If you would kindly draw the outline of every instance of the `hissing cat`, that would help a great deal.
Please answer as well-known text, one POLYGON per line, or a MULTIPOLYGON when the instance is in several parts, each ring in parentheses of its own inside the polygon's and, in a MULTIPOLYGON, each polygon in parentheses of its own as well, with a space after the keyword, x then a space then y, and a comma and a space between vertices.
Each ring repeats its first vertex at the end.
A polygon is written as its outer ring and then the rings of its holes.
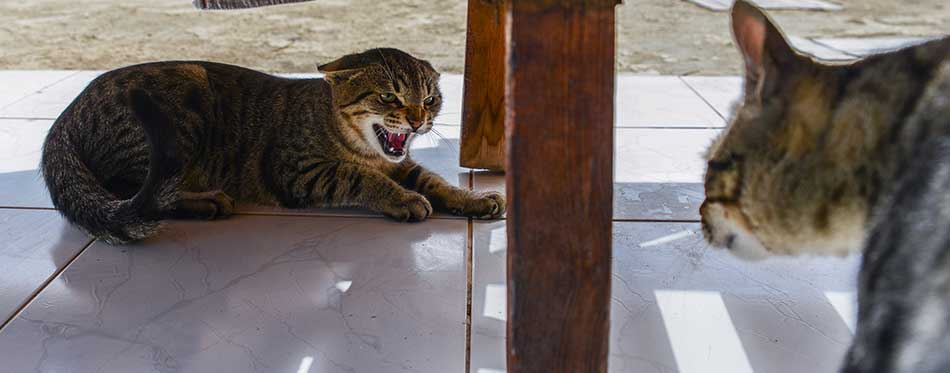
POLYGON ((915 373, 950 372, 950 38, 839 65, 822 64, 795 52, 763 12, 741 0, 733 8, 733 31, 745 61, 745 95, 730 124, 709 149, 705 181, 706 199, 701 208, 703 231, 710 242, 747 258, 771 255, 821 254, 841 255, 862 249, 864 254, 859 281, 859 319, 854 342, 843 365, 842 372, 915 373))
POLYGON ((207 62, 159 62, 128 67, 105 73, 90 84, 54 123, 43 148, 42 171, 55 207, 70 221, 91 234, 113 244, 139 240, 156 232, 163 218, 219 219, 232 214, 234 200, 278 204, 290 208, 359 206, 374 210, 401 221, 422 221, 436 209, 470 217, 493 218, 504 214, 505 200, 499 193, 477 193, 456 187, 412 161, 408 154, 412 140, 430 131, 442 104, 437 71, 427 62, 395 49, 375 49, 344 57, 319 67, 325 79, 285 79, 234 66, 207 62))

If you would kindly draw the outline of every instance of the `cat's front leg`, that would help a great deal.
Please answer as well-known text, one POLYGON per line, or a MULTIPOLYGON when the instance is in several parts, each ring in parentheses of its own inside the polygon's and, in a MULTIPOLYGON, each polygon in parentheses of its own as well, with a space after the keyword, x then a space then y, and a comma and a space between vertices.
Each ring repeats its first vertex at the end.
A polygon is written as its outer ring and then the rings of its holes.
POLYGON ((364 166, 339 162, 327 162, 309 170, 293 184, 299 192, 305 193, 311 205, 337 207, 346 207, 355 206, 367 208, 385 215, 399 221, 422 221, 429 217, 433 210, 429 201, 419 193, 405 189, 381 172, 364 166))
POLYGON ((456 187, 450 184, 440 176, 407 159, 401 163, 395 177, 402 187, 424 194, 437 210, 451 213, 455 215, 484 219, 491 219, 501 217, 505 211, 505 199, 503 195, 497 192, 480 193, 456 187))

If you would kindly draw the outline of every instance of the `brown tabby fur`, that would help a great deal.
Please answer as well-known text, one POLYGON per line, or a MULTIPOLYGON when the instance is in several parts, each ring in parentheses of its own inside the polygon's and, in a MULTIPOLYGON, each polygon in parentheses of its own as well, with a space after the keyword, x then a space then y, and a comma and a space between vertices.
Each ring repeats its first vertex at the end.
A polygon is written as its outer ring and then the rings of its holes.
MULTIPOLYGON (((708 151, 709 166, 706 177, 707 199, 702 209, 707 231, 715 243, 726 247, 729 240, 737 253, 753 256, 810 253, 843 255, 859 248, 863 240, 870 206, 876 203, 894 171, 900 149, 895 135, 915 108, 921 95, 932 82, 939 67, 947 61, 950 41, 944 39, 890 54, 874 56, 846 65, 820 63, 794 51, 773 24, 766 22, 761 25, 765 38, 760 62, 747 60, 745 95, 731 122, 708 151), (725 234, 726 226, 733 226, 735 235, 725 234)), ((763 21, 768 19, 752 6, 740 1, 733 12, 756 12, 763 21)), ((742 30, 736 30, 741 45, 742 30)))
POLYGON ((759 9, 741 0, 733 8, 733 30, 746 63, 745 95, 730 124, 709 149, 705 200, 701 208, 704 234, 712 244, 749 258, 771 255, 840 254, 861 250, 864 254, 859 279, 857 334, 841 369, 846 373, 950 373, 950 37, 840 65, 821 63, 794 52, 780 32, 759 9))
POLYGON ((481 194, 454 187, 408 157, 409 143, 430 130, 442 104, 437 72, 429 63, 394 49, 377 49, 350 55, 320 67, 326 79, 285 79, 235 66, 208 62, 162 62, 132 66, 108 72, 93 81, 55 122, 44 145, 42 170, 55 207, 69 220, 95 236, 116 244, 141 239, 154 233, 163 218, 222 218, 232 214, 234 200, 262 203, 276 203, 290 208, 359 206, 374 210, 401 221, 424 221, 434 209, 471 217, 492 218, 503 214, 505 203, 500 193, 481 194), (408 134, 402 154, 386 153, 377 135, 381 127, 394 134, 408 134), (392 94, 397 100, 384 103, 383 94, 392 94))

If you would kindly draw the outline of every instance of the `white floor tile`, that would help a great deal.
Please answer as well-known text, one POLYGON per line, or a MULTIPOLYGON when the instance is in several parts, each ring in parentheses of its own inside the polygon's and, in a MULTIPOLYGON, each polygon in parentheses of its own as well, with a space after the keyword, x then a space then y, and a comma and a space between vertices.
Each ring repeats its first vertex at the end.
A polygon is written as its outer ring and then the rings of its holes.
MULTIPOLYGON (((617 82, 615 127, 721 127, 723 122, 702 100, 676 77, 670 76, 646 76, 620 75, 617 82)), ((456 74, 443 74, 440 84, 444 97, 444 103, 441 114, 435 119, 436 123, 447 125, 460 125, 462 120, 463 76, 456 74)))
MULTIPOLYGON (((652 219, 698 220, 698 208, 704 197, 702 181, 706 163, 702 155, 718 133, 718 129, 677 129, 617 128, 615 132, 614 189, 614 218, 619 219, 652 219)), ((475 172, 473 176, 473 189, 480 191, 505 191, 504 174, 475 172)))
POLYGON ((721 372, 748 373, 753 372, 727 308, 719 292, 701 291, 658 290, 653 293, 664 323, 679 371, 685 373, 721 372))
MULTIPOLYGON (((643 183, 701 183, 705 169, 703 154, 718 134, 720 129, 659 129, 637 128, 617 128, 615 132, 614 182, 618 184, 643 183)), ((504 174, 475 172, 474 186, 475 190, 498 190, 504 188, 504 174)))
POLYGON ((443 95, 443 104, 439 115, 434 120, 435 123, 446 125, 453 125, 457 126, 461 124, 462 120, 463 76, 459 74, 442 74, 440 81, 440 89, 443 95))
MULTIPOLYGON (((741 261, 722 251, 709 248, 703 241, 698 224, 660 223, 615 223, 611 321, 611 348, 609 365, 611 372, 835 372, 850 341, 849 316, 841 310, 852 306, 856 272, 860 258, 775 258, 755 263, 741 261)), ((489 290, 505 283, 505 222, 475 223, 473 241, 472 372, 477 373, 479 369, 504 370, 504 322, 479 310, 504 308, 505 293, 489 290)))
POLYGON ((0 276, 0 324, 4 323, 44 285, 46 281, 50 278, 91 241, 87 236, 65 222, 57 212, 13 209, 0 209, 0 276))
POLYGON ((71 75, 76 73, 76 71, 59 70, 2 70, 0 73, 0 110, 30 95, 71 75))
POLYGON ((440 220, 419 224, 392 223, 384 220, 300 217, 238 217, 226 221, 173 223, 160 236, 138 245, 115 247, 97 243, 88 249, 17 318, 0 333, 0 371, 95 371, 126 372, 150 371, 209 372, 296 372, 307 366, 311 372, 462 372, 465 364, 466 254, 466 221, 440 220))
POLYGON ((504 371, 506 367, 505 361, 506 309, 506 294, 505 289, 507 244, 506 225, 504 221, 476 222, 473 226, 473 247, 471 341, 470 347, 471 355, 471 373, 479 373, 483 370, 494 371, 504 371))
POLYGON ((734 106, 742 99, 743 83, 743 78, 736 76, 686 76, 682 78, 685 83, 699 94, 705 101, 709 103, 724 120, 730 120, 734 106))
POLYGON ((679 78, 674 76, 639 76, 621 75, 617 78, 616 89, 615 126, 622 127, 721 127, 725 124, 723 119, 679 78))
POLYGON ((721 130, 715 129, 617 129, 615 140, 616 147, 615 164, 615 183, 658 182, 701 183, 705 169, 704 152, 721 130))
POLYGON ((48 208, 52 207, 51 203, 39 170, 42 145, 49 129, 52 124, 52 120, 0 119, 0 207, 33 207, 48 208))
POLYGON ((56 119, 62 112, 92 80, 102 73, 101 71, 78 71, 67 78, 30 95, 0 110, 0 117, 27 118, 56 119))

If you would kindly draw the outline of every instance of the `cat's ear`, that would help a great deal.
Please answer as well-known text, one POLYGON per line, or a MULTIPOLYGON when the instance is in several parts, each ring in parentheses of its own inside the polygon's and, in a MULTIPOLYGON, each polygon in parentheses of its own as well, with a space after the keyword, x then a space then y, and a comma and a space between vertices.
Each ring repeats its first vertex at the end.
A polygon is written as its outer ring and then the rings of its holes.
POLYGON ((376 62, 374 60, 367 57, 365 53, 359 53, 355 54, 349 54, 328 63, 318 66, 318 70, 323 73, 331 73, 364 68, 376 62))
POLYGON ((338 59, 322 65, 318 65, 318 71, 325 74, 328 80, 332 83, 338 83, 346 81, 360 74, 363 69, 375 62, 366 57, 364 52, 357 54, 352 54, 344 56, 338 59))
POLYGON ((768 80, 780 78, 769 74, 778 74, 799 60, 797 54, 767 15, 758 8, 744 0, 737 0, 732 9, 732 26, 735 39, 744 60, 746 72, 747 88, 755 88, 754 93, 760 96, 768 80))

